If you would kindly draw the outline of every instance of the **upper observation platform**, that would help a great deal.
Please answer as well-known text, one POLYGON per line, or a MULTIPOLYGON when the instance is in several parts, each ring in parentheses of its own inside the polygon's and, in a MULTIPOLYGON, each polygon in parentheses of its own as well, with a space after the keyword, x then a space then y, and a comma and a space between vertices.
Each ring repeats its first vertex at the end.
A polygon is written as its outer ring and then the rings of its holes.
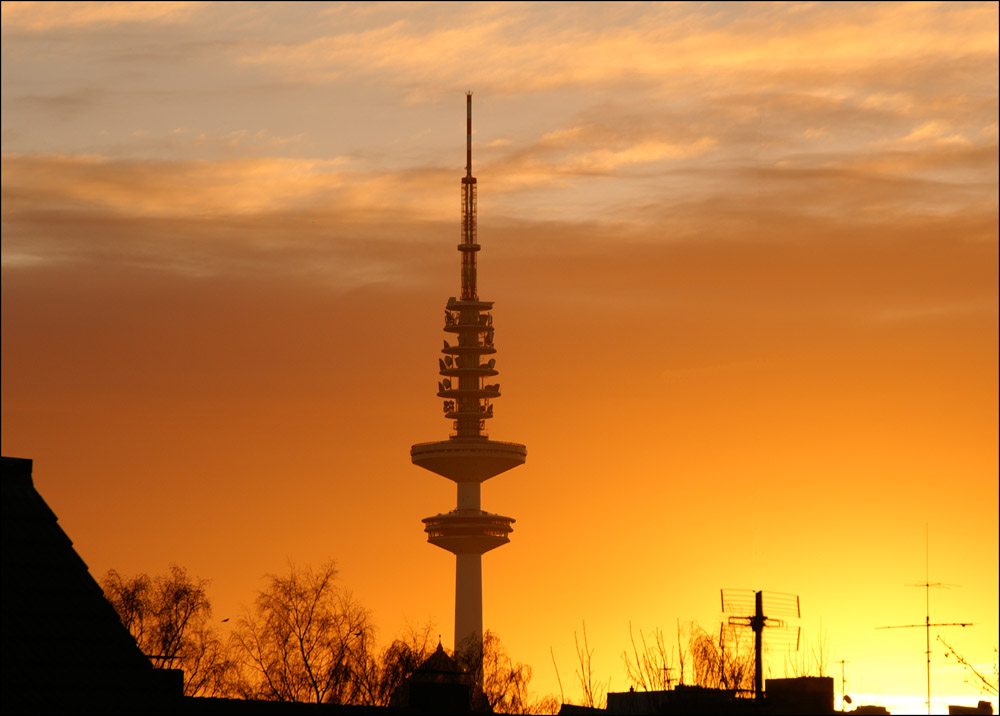
POLYGON ((411 446, 411 459, 414 464, 457 482, 481 482, 523 464, 526 459, 526 446, 517 443, 494 441, 484 437, 456 437, 445 441, 419 443, 411 446))

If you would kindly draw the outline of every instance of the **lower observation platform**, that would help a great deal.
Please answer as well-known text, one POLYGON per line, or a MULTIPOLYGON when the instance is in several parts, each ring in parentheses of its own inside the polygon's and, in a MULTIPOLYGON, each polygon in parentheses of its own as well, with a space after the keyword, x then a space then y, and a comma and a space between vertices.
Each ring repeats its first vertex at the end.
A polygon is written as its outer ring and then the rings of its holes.
POLYGON ((449 440, 416 444, 411 447, 411 459, 414 464, 457 482, 481 482, 523 464, 526 459, 526 447, 522 444, 494 441, 483 438, 454 438, 449 440))
POLYGON ((508 543, 514 519, 509 517, 474 509, 461 509, 423 519, 430 543, 457 554, 481 554, 508 543))

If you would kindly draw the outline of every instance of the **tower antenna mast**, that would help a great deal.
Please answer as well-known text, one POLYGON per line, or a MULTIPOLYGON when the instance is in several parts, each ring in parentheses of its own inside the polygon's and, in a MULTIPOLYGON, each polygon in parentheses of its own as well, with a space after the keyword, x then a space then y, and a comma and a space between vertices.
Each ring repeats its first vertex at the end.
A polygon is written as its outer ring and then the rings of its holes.
POLYGON ((930 632, 931 627, 962 626, 960 627, 972 626, 972 623, 931 623, 929 612, 929 588, 934 587, 942 587, 955 586, 942 583, 929 583, 929 526, 925 524, 925 583, 911 584, 905 586, 923 587, 925 591, 925 624, 919 624, 899 625, 875 627, 879 629, 916 628, 924 626, 926 634, 926 664, 927 698, 926 702, 928 714, 931 714, 931 663, 930 632))

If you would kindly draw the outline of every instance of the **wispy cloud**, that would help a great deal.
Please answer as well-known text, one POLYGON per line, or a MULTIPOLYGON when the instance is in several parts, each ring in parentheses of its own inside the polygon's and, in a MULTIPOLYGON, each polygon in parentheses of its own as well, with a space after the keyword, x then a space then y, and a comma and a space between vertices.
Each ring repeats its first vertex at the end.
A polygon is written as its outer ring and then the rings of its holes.
POLYGON ((98 208, 105 211, 133 216, 164 216, 247 215, 287 209, 314 201, 334 193, 347 184, 344 169, 347 159, 320 160, 266 159, 211 162, 199 161, 130 161, 90 155, 4 156, 4 191, 13 211, 24 203, 45 204, 51 208, 71 206, 98 208))
MULTIPOLYGON (((258 127, 199 114, 214 85, 185 98, 191 84, 174 76, 161 95, 110 95, 69 86, 62 92, 33 90, 15 99, 26 115, 53 107, 102 107, 99 129, 123 114, 110 111, 142 96, 152 113, 113 128, 98 150, 87 137, 76 151, 24 151, 3 157, 4 227, 78 216, 89 222, 175 222, 220 228, 256 222, 254 246, 288 245, 288 227, 320 222, 328 231, 390 242, 398 226, 454 230, 457 168, 439 164, 438 103, 407 104, 384 93, 391 87, 422 98, 473 81, 510 120, 477 143, 477 171, 484 185, 482 215, 492 222, 529 214, 535 222, 616 227, 604 240, 648 242, 791 239, 808 219, 850 217, 849 225, 883 225, 899 219, 986 216, 996 209, 996 5, 864 5, 849 13, 834 5, 757 5, 721 10, 699 5, 578 6, 492 5, 346 5, 317 9, 304 4, 287 11, 312 20, 262 45, 198 32, 234 64, 230 69, 254 77, 233 113, 262 105, 258 127), (354 84, 378 76, 376 99, 352 91, 354 84), (302 113, 288 112, 275 97, 293 98, 302 113), (394 152, 405 135, 420 151, 394 152), (342 103, 340 93, 370 103, 359 107, 342 103), (317 135, 328 136, 330 152, 317 151, 317 135), (318 96, 311 82, 334 82, 318 96), (321 117, 304 126, 298 116, 321 117)), ((72 22, 173 22, 187 13, 144 5, 122 9, 119 21, 95 5, 72 22)), ((41 246, 25 246, 16 230, 3 245, 8 266, 36 260, 41 246)), ((256 5, 241 10, 241 30, 284 10, 256 5)), ((10 27, 28 27, 28 16, 46 11, 26 5, 10 27)), ((975 236, 990 235, 975 221, 975 236)), ((169 31, 158 40, 172 48, 169 31)))
POLYGON ((87 27, 142 23, 172 24, 189 21, 194 11, 204 2, 36 2, 26 1, 22 2, 4 2, 0 8, 4 31, 18 31, 39 32, 67 28, 79 29, 87 27))
POLYGON ((447 191, 447 177, 431 170, 420 172, 375 173, 354 167, 345 157, 326 161, 282 159, 215 161, 131 161, 91 155, 4 156, 3 160, 3 263, 8 270, 71 263, 119 263, 193 275, 276 271, 287 275, 310 274, 343 286, 390 280, 409 282, 404 266, 413 263, 412 249, 441 234, 442 221, 454 232, 452 192, 447 191), (401 261, 393 257, 399 246, 410 246, 401 261))
POLYGON ((922 144, 971 146, 971 142, 959 132, 954 131, 949 122, 942 120, 931 120, 921 124, 904 137, 900 138, 897 143, 901 146, 922 144))
POLYGON ((334 32, 299 43, 277 43, 241 59, 245 63, 272 67, 300 79, 329 82, 345 73, 384 74, 409 87, 423 86, 429 77, 448 87, 470 81, 492 93, 538 91, 561 87, 691 77, 727 84, 754 72, 760 81, 813 77, 818 73, 851 72, 937 56, 995 55, 997 9, 990 4, 971 4, 945 8, 933 5, 888 3, 843 9, 833 4, 754 6, 741 12, 720 13, 707 6, 685 5, 645 6, 631 22, 621 22, 622 9, 601 5, 561 8, 487 4, 464 8, 445 26, 428 26, 418 21, 415 11, 399 10, 393 18, 358 31, 334 32))
POLYGON ((695 135, 682 130, 671 132, 654 127, 616 127, 590 123, 573 126, 545 133, 532 143, 516 146, 509 142, 489 145, 484 170, 492 176, 491 190, 500 193, 536 188, 549 184, 564 185, 594 176, 624 176, 631 167, 652 171, 652 167, 661 167, 661 171, 678 161, 700 157, 714 151, 718 143, 716 137, 695 135))

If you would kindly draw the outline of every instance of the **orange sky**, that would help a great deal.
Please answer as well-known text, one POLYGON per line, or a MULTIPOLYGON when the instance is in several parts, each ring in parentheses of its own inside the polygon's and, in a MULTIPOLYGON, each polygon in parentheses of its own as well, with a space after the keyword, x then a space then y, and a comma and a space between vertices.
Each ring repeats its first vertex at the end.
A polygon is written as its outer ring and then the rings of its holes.
MULTIPOLYGON (((344 583, 372 610, 383 641, 427 619, 451 643, 454 558, 426 544, 420 519, 454 507, 454 485, 409 464, 409 445, 449 434, 435 394, 444 302, 458 291, 459 183, 464 164, 464 90, 475 89, 475 172, 480 185, 480 296, 493 300, 501 386, 490 436, 528 445, 528 464, 484 485, 483 508, 517 518, 511 544, 484 557, 484 624, 499 634, 514 658, 533 665, 538 692, 557 692, 551 646, 568 698, 577 698, 573 634, 585 623, 599 677, 627 690, 621 658, 630 628, 674 632, 677 621, 718 624, 718 588, 761 588, 801 595, 805 639, 827 638, 830 660, 847 659, 848 693, 925 698, 924 631, 875 631, 876 626, 923 622, 924 556, 925 525, 930 525, 930 579, 962 586, 931 593, 932 621, 974 621, 973 629, 940 631, 971 659, 992 668, 998 631, 998 4, 409 4, 3 3, 2 454, 35 459, 36 484, 94 572, 164 572, 173 561, 208 579, 218 617, 238 616, 270 571, 336 558, 344 583)), ((935 710, 980 698, 934 650, 935 710)), ((784 675, 780 651, 769 662, 774 676, 784 675)))

